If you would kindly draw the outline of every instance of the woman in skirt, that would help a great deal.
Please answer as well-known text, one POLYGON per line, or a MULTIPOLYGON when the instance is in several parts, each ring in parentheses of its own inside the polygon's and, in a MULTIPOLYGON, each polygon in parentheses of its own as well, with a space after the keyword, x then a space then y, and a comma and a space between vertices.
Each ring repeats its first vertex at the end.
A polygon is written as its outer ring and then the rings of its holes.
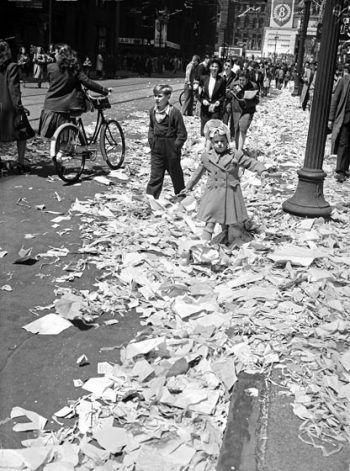
POLYGON ((44 108, 41 113, 39 125, 39 134, 43 137, 51 138, 58 127, 62 124, 68 122, 71 110, 77 111, 82 113, 86 111, 85 99, 82 89, 82 85, 88 89, 106 96, 113 89, 108 89, 89 79, 83 71, 78 60, 76 52, 72 50, 69 45, 64 44, 57 47, 55 56, 56 62, 49 64, 47 68, 49 87, 44 103, 44 108))

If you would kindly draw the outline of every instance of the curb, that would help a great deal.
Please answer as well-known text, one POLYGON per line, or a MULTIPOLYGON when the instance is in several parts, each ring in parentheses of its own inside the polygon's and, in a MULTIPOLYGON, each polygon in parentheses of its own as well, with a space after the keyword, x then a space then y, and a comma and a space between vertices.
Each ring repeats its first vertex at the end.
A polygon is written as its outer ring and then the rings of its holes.
POLYGON ((267 436, 268 401, 269 397, 268 384, 265 380, 265 376, 258 374, 254 374, 240 373, 233 389, 231 397, 226 428, 220 452, 216 471, 264 471, 265 451, 267 436), (246 391, 250 388, 250 392, 246 391))

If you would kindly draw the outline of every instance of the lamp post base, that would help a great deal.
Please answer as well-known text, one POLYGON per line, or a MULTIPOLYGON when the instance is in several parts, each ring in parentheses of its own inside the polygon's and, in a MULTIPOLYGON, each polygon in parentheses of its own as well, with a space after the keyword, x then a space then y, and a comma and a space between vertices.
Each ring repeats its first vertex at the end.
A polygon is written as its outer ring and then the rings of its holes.
POLYGON ((294 84, 294 88, 291 94, 291 96, 300 96, 301 94, 303 84, 299 82, 295 81, 294 84))
POLYGON ((302 217, 328 217, 331 213, 332 209, 328 202, 324 199, 323 190, 323 184, 326 174, 323 170, 317 169, 304 168, 297 171, 299 179, 297 188, 293 197, 285 201, 282 205, 283 211, 302 217))

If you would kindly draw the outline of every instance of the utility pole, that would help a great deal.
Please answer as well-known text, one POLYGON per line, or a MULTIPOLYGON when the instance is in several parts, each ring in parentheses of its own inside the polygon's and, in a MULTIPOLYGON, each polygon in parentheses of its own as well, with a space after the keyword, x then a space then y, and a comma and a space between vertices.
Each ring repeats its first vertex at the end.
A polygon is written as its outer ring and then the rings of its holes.
POLYGON ((305 41, 306 39, 310 13, 311 0, 304 0, 303 15, 302 22, 302 26, 299 41, 299 45, 298 52, 297 65, 294 84, 294 89, 291 96, 300 96, 301 92, 301 77, 304 58, 305 46, 305 41))
POLYGON ((48 25, 48 30, 49 40, 49 44, 52 44, 52 1, 54 0, 49 0, 49 4, 48 9, 49 7, 48 18, 49 16, 48 25))
POLYGON ((323 184, 326 174, 322 169, 327 133, 326 131, 332 92, 341 14, 344 0, 326 0, 325 10, 319 56, 318 67, 316 76, 314 96, 311 109, 309 129, 308 134, 303 168, 297 171, 299 181, 294 196, 283 203, 282 207, 286 212, 305 217, 328 217, 331 212, 331 207, 324 198, 323 189, 323 184))

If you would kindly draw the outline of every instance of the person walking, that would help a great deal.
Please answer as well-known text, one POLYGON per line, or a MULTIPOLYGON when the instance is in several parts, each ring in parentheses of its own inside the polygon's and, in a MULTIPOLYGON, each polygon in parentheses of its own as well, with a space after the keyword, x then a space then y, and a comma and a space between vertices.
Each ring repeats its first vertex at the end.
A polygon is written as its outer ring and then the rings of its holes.
POLYGON ((55 62, 48 65, 48 74, 49 86, 44 103, 44 107, 41 113, 39 124, 39 134, 43 137, 51 138, 56 130, 60 125, 69 121, 70 110, 76 110, 82 113, 86 110, 85 98, 82 89, 82 85, 88 89, 106 96, 113 89, 108 89, 89 79, 83 71, 81 66, 78 60, 76 52, 67 44, 63 44, 58 46, 56 51, 55 62))
MULTIPOLYGON (((236 77, 236 74, 232 71, 233 64, 232 60, 228 58, 228 59, 225 60, 223 67, 223 71, 220 75, 225 79, 226 83, 225 85, 227 90, 236 77)), ((225 100, 223 106, 223 114, 222 118, 223 122, 227 125, 230 119, 231 115, 231 101, 229 98, 225 98, 225 100)))
POLYGON ((25 84, 28 79, 29 72, 30 68, 30 58, 26 51, 25 47, 20 47, 19 52, 17 58, 17 62, 19 69, 20 79, 23 84, 23 87, 25 87, 25 84))
POLYGON ((6 41, 0 41, 0 134, 0 142, 11 142, 16 141, 18 153, 17 161, 14 167, 17 172, 25 172, 30 170, 29 166, 25 164, 25 160, 26 140, 34 136, 34 132, 31 128, 25 114, 25 110, 22 104, 21 97, 19 70, 17 63, 11 60, 12 57, 9 45, 6 41))
POLYGON ((200 59, 198 55, 193 55, 192 60, 187 64, 186 68, 185 77, 184 92, 182 108, 182 114, 185 116, 192 116, 193 114, 194 91, 193 86, 195 78, 196 71, 196 67, 198 66, 200 59))
POLYGON ((158 199, 162 190, 166 170, 169 174, 172 181, 175 195, 177 195, 185 188, 183 172, 181 165, 181 150, 187 138, 187 131, 180 111, 169 103, 172 91, 172 87, 164 84, 160 84, 155 86, 153 90, 155 102, 155 106, 150 109, 150 119, 148 135, 148 139, 151 150, 151 169, 150 178, 146 189, 146 193, 158 199))
POLYGON ((204 127, 207 121, 211 119, 221 119, 223 114, 223 107, 226 96, 226 80, 219 75, 221 71, 221 61, 215 58, 211 60, 209 65, 210 75, 204 79, 201 91, 199 97, 199 102, 201 103, 200 112, 200 117, 201 123, 200 132, 203 137, 204 134, 204 127))
POLYGON ((239 77, 239 79, 231 83, 228 93, 232 100, 232 110, 231 125, 230 129, 231 133, 231 138, 235 140, 236 148, 239 150, 243 150, 245 143, 247 133, 253 118, 253 116, 256 111, 256 106, 259 102, 258 89, 257 85, 249 80, 246 74, 242 73, 239 77))
POLYGON ((96 77, 97 79, 101 79, 103 78, 104 68, 104 60, 101 49, 99 51, 96 58, 96 77))
POLYGON ((33 76, 37 83, 38 88, 41 88, 43 79, 44 79, 44 66, 46 62, 46 56, 42 47, 38 46, 37 48, 36 46, 36 51, 34 54, 33 59, 34 67, 33 72, 33 76))
POLYGON ((84 73, 86 74, 86 76, 90 78, 90 74, 92 69, 92 63, 89 57, 87 56, 86 56, 84 61, 82 65, 84 73))
POLYGON ((210 67, 210 57, 209 55, 205 55, 203 61, 199 63, 198 67, 196 68, 196 72, 195 77, 201 87, 206 77, 209 76, 210 72, 209 65, 210 67))
POLYGON ((309 88, 312 81, 315 70, 315 68, 313 64, 312 65, 307 61, 306 63, 305 61, 304 72, 302 78, 303 87, 302 88, 300 99, 300 104, 303 110, 305 111, 307 107, 307 105, 309 98, 309 88))
POLYGON ((332 146, 332 154, 337 153, 337 159, 335 173, 335 178, 339 183, 343 183, 346 179, 348 175, 350 160, 350 74, 350 64, 344 64, 344 75, 338 82, 336 88, 332 97, 329 116, 328 127, 332 133, 331 140, 332 146))

